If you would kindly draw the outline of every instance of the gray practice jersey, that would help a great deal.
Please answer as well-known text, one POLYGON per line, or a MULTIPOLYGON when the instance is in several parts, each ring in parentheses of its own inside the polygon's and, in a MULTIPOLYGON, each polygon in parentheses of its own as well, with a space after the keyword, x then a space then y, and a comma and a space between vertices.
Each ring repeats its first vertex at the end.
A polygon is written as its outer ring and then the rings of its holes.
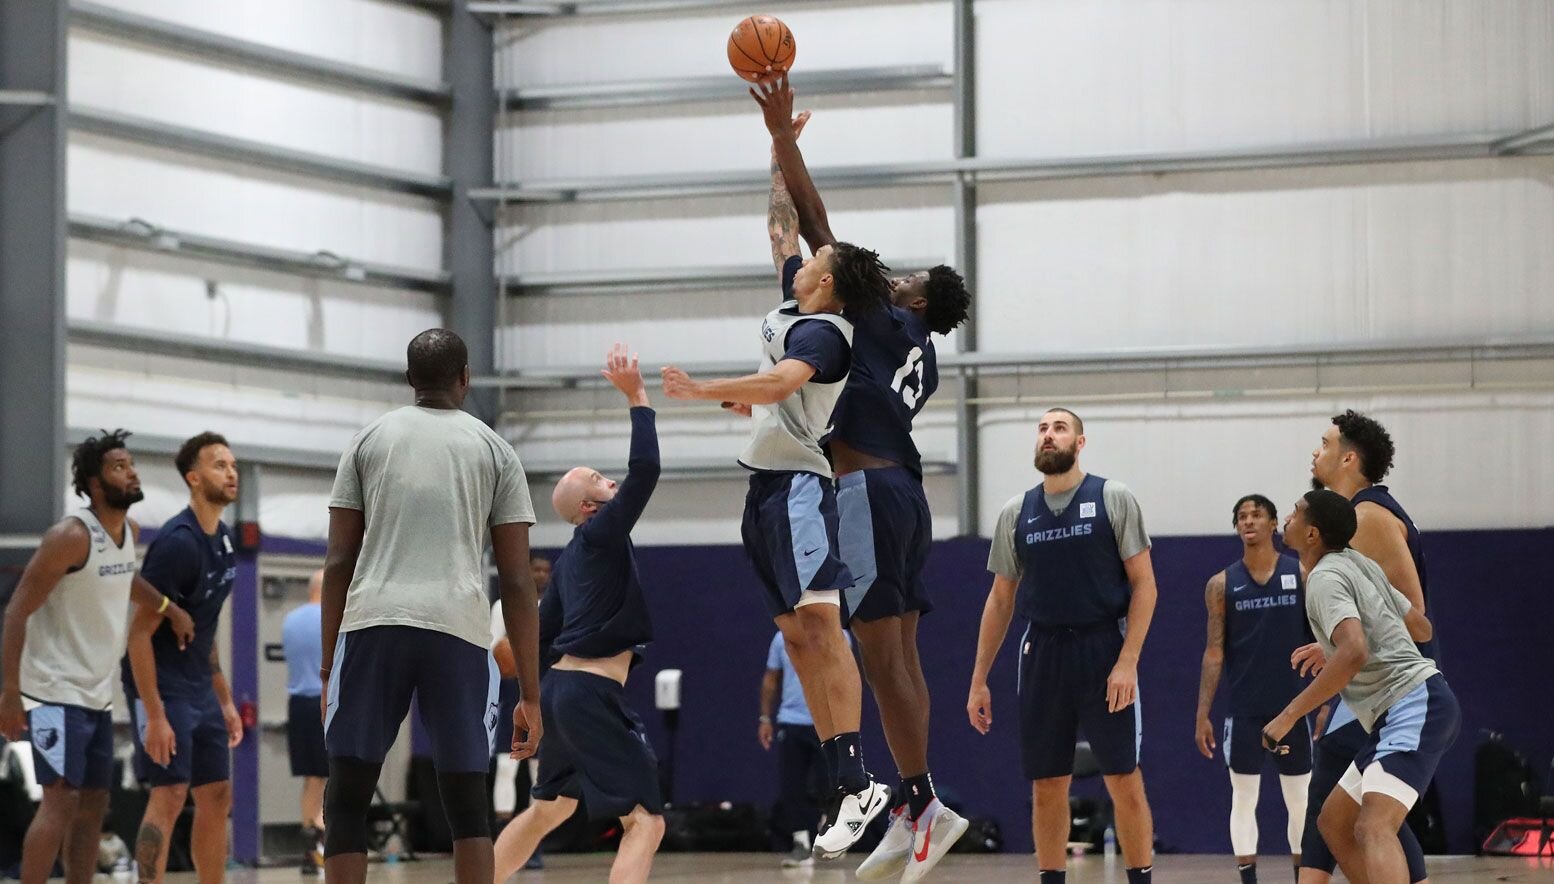
MULTIPOLYGON (((1136 498, 1128 487, 1118 480, 1106 479, 1102 492, 1106 513, 1111 523, 1119 555, 1125 561, 1150 548, 1151 542, 1146 530, 1141 509, 1136 498)), ((1023 493, 1011 499, 1001 511, 993 533, 987 568, 991 573, 1017 581, 1023 576, 1023 564, 1015 549, 1016 526, 1024 500, 1023 493)), ((1073 489, 1058 495, 1045 495, 1046 506, 1054 515, 1061 515, 1080 489, 1077 483, 1073 489)))
MULTIPOLYGON (((830 434, 832 413, 846 383, 846 374, 833 383, 807 382, 786 399, 772 405, 752 407, 752 438, 739 459, 744 466, 757 470, 810 472, 829 478, 834 475, 820 443, 830 434)), ((842 316, 825 313, 799 314, 796 300, 789 300, 768 314, 762 326, 762 353, 761 372, 770 371, 784 358, 788 333, 800 322, 828 322, 838 329, 850 346, 853 332, 852 324, 842 316)))
POLYGON ((1333 630, 1345 619, 1359 620, 1370 653, 1366 662, 1346 687, 1341 690, 1341 696, 1367 731, 1371 731, 1377 718, 1407 693, 1438 672, 1434 664, 1420 653, 1403 620, 1411 605, 1407 597, 1390 585, 1378 564, 1351 548, 1324 556, 1307 577, 1306 611, 1311 628, 1324 652, 1330 659, 1336 649, 1332 639, 1333 630))
POLYGON ((70 515, 84 524, 90 537, 86 564, 62 577, 41 607, 29 619, 19 675, 20 689, 27 704, 66 704, 97 710, 112 706, 114 677, 119 671, 119 662, 125 651, 131 586, 137 567, 136 547, 128 521, 124 524, 122 542, 116 545, 90 509, 82 509, 70 515))
POLYGON ((524 470, 510 444, 479 420, 460 410, 407 406, 384 415, 357 435, 341 458, 329 506, 363 511, 366 533, 347 598, 341 633, 381 625, 411 626, 447 633, 484 648, 489 644, 489 617, 483 551, 490 527, 512 523, 534 524, 535 519, 524 470))

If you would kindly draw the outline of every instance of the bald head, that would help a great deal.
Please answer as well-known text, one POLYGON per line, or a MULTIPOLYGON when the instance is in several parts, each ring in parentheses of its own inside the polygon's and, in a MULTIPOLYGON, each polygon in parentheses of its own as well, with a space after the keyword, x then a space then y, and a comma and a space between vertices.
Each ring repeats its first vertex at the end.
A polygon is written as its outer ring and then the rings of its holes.
POLYGON ((308 589, 309 602, 313 604, 317 604, 321 602, 324 574, 323 569, 319 569, 312 574, 309 580, 308 589))
POLYGON ((615 496, 617 483, 606 478, 596 470, 588 467, 575 467, 567 472, 556 485, 552 495, 553 508, 560 518, 570 524, 581 524, 598 512, 601 507, 615 496))

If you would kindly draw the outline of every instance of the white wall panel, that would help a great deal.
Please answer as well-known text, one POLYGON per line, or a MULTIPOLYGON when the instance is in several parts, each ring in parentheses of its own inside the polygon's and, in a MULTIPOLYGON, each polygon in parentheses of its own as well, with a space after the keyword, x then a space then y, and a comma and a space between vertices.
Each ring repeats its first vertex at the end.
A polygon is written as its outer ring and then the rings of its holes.
POLYGON ((70 99, 88 107, 112 110, 173 124, 366 163, 428 173, 442 171, 442 117, 434 110, 408 103, 363 97, 353 92, 327 90, 282 79, 267 78, 78 31, 69 39, 70 99))
MULTIPOLYGON (((1423 530, 1528 527, 1554 525, 1554 505, 1542 491, 1554 477, 1554 451, 1546 443, 1554 432, 1554 393, 1458 393, 1448 396, 1323 397, 1210 403, 1077 406, 1086 424, 1087 446, 1080 460, 1086 470, 1126 482, 1139 496, 1150 532, 1159 535, 1204 534, 1228 531, 1229 509, 1238 497, 1251 491, 1268 495, 1285 511, 1309 486, 1310 456, 1334 415, 1349 407, 1372 414, 1388 428, 1399 451, 1389 483, 1423 530)), ((990 529, 1002 505, 1040 480, 1031 463, 1036 423, 1045 405, 1026 409, 988 409, 982 419, 981 519, 990 529)))
POLYGON ((1522 129, 1554 119, 1554 9, 1540 0, 1474 3, 1457 0, 1263 0, 1259 2, 1194 2, 1118 0, 977 0, 979 150, 986 156, 1066 156, 1522 129))
POLYGON ((442 268, 442 217, 435 204, 429 200, 329 184, 268 171, 205 160, 88 135, 72 135, 68 151, 67 199, 70 210, 119 219, 139 217, 163 227, 301 251, 327 249, 348 257, 425 269, 442 268))
POLYGON ((158 436, 188 436, 210 428, 252 445, 307 449, 337 455, 361 427, 385 412, 410 401, 409 388, 362 381, 345 381, 257 367, 216 365, 180 358, 109 351, 97 347, 71 346, 67 368, 67 426, 122 427, 158 436))
POLYGON ((126 10, 285 49, 429 79, 441 79, 442 26, 439 14, 400 3, 360 0, 219 0, 98 0, 126 10))
MULTIPOLYGON (((670 174, 767 168, 771 141, 755 101, 747 98, 740 102, 687 106, 536 112, 521 113, 497 141, 506 159, 497 161, 508 179, 520 180, 670 174)), ((812 168, 842 165, 871 165, 949 159, 952 154, 951 127, 952 109, 946 93, 893 93, 889 97, 795 96, 795 111, 811 110, 813 115, 800 137, 806 161, 812 168)))
POLYGON ((68 317, 241 342, 317 351, 391 361, 401 357, 405 343, 418 332, 443 323, 437 296, 426 293, 367 288, 343 283, 225 267, 79 241, 72 243, 67 269, 68 317), (214 298, 207 287, 208 282, 216 285, 214 298))
MULTIPOLYGON (((497 54, 498 83, 528 86, 612 82, 725 74, 734 77, 726 57, 726 38, 742 16, 736 11, 720 11, 710 14, 637 15, 616 17, 587 17, 540 22, 526 21, 506 31, 506 50, 497 54)), ((797 46, 794 71, 897 65, 938 64, 948 69, 952 60, 950 4, 943 2, 911 2, 888 4, 839 3, 786 6, 772 10, 793 30, 797 46)))
POLYGON ((1279 344, 1366 339, 1531 333, 1554 330, 1554 253, 1538 244, 1554 239, 1554 159, 1467 161, 1000 185, 985 190, 979 214, 982 277, 977 305, 982 350, 1002 352, 1129 347, 1279 344))

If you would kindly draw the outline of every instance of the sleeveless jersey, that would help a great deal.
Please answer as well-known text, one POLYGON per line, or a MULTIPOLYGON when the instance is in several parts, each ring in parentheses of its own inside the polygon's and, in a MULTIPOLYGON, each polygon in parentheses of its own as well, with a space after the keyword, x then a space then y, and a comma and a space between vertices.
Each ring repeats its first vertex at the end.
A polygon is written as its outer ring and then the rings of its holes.
POLYGON ((1046 504, 1042 485, 1027 491, 1015 530, 1015 549, 1023 564, 1016 602, 1019 613, 1038 626, 1084 627, 1122 620, 1126 616, 1132 592, 1104 501, 1105 478, 1087 474, 1061 515, 1054 515, 1046 504))
MULTIPOLYGON (((831 415, 847 380, 846 375, 835 383, 807 382, 785 400, 769 405, 752 407, 752 437, 738 461, 746 467, 760 471, 811 472, 830 479, 834 474, 821 446, 831 431, 831 415)), ((800 322, 828 322, 840 331, 850 346, 853 335, 852 324, 842 316, 827 313, 805 314, 798 312, 797 300, 789 300, 767 315, 762 326, 762 372, 771 371, 784 357, 788 333, 800 322)))
POLYGON ((89 534, 88 555, 84 566, 62 577, 43 605, 29 618, 25 645, 19 672, 20 689, 25 698, 35 703, 72 705, 94 710, 109 709, 113 698, 113 676, 118 662, 125 649, 131 586, 137 567, 136 548, 128 521, 124 523, 122 543, 116 544, 90 509, 83 508, 70 515, 84 524, 89 534))
POLYGON ((1308 641, 1303 587, 1298 559, 1288 554, 1279 556, 1275 570, 1266 584, 1256 583, 1242 559, 1225 568, 1224 625, 1226 676, 1229 692, 1229 713, 1233 716, 1276 716, 1302 688, 1302 681, 1289 664, 1291 652, 1308 641))

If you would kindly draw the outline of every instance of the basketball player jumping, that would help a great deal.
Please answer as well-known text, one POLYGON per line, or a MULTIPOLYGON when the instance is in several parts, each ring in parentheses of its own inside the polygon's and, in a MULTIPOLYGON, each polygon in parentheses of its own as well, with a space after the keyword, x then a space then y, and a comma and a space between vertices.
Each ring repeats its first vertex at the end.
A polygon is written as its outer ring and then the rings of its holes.
POLYGON ((753 418, 752 436, 739 461, 752 471, 742 526, 743 542, 765 589, 768 609, 784 637, 822 741, 831 745, 837 791, 814 844, 817 859, 836 859, 861 837, 868 822, 888 807, 890 789, 874 780, 864 767, 860 742, 861 682, 858 669, 842 630, 841 592, 856 582, 839 555, 837 506, 832 467, 822 447, 850 369, 853 324, 842 312, 857 317, 885 308, 891 287, 876 253, 842 241, 822 247, 807 261, 799 257, 799 218, 780 168, 773 171, 768 220, 773 260, 779 270, 784 301, 766 316, 761 328, 763 363, 760 372, 740 378, 696 381, 674 365, 662 369, 664 391, 673 399, 722 401, 743 412, 748 405, 753 418))
MULTIPOLYGON (((927 759, 929 696, 917 649, 918 618, 932 608, 921 576, 932 541, 931 517, 922 483, 921 457, 911 435, 913 421, 938 386, 936 352, 930 333, 947 334, 966 319, 971 299, 960 276, 945 265, 891 281, 890 304, 853 318, 852 368, 832 418, 834 427, 826 447, 837 477, 841 554, 856 582, 846 591, 843 615, 858 640, 862 660, 901 781, 889 828, 877 848, 856 871, 861 880, 879 880, 903 873, 908 882, 924 877, 966 830, 968 823, 936 800, 927 759)), ((800 234, 814 253, 835 243, 825 206, 808 172, 796 139, 809 115, 793 116, 793 92, 785 76, 752 89, 773 140, 774 171, 783 175, 797 213, 800 234)))

